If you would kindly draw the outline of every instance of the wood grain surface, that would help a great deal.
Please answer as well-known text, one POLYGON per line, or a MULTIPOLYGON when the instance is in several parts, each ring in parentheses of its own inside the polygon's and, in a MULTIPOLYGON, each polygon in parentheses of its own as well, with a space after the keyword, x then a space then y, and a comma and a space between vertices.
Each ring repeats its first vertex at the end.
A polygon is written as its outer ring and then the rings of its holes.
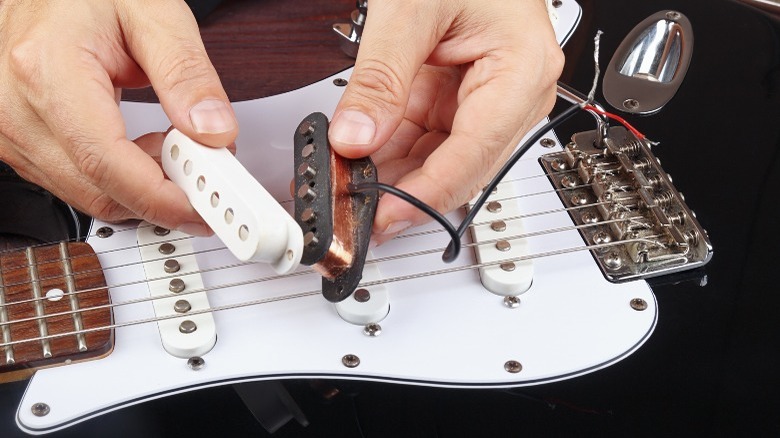
MULTIPOLYGON (((219 75, 229 97, 233 101, 249 100, 273 95, 296 89, 315 82, 352 66, 354 60, 340 50, 338 37, 331 27, 334 22, 347 22, 356 3, 352 0, 310 0, 293 2, 278 0, 240 0, 228 2, 221 6, 201 24, 201 32, 207 52, 219 75)), ((133 90, 123 90, 123 99, 131 101, 156 102, 157 98, 151 88, 133 90)))

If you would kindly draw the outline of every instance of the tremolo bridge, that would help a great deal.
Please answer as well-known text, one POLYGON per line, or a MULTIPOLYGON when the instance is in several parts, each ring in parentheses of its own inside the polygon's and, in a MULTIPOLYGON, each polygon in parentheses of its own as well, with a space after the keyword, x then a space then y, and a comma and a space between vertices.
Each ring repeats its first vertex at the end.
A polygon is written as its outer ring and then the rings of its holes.
POLYGON ((542 156, 540 161, 557 192, 606 278, 614 282, 651 277, 694 268, 706 264, 712 254, 712 246, 707 235, 653 154, 648 141, 639 139, 623 127, 612 127, 602 149, 596 146, 596 131, 576 133, 563 151, 542 156))

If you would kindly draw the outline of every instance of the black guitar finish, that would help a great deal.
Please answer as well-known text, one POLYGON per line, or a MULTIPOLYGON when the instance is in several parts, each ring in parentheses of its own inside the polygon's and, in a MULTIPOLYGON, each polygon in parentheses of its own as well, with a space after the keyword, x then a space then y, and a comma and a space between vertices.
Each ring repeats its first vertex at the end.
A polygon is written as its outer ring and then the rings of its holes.
MULTIPOLYGON (((630 117, 630 121, 650 138, 662 142, 654 150, 712 239, 716 252, 701 281, 682 280, 678 283, 655 282, 660 318, 655 333, 639 351, 616 365, 572 380, 517 390, 461 390, 411 387, 385 384, 294 381, 287 385, 311 423, 306 429, 294 423, 279 429, 275 437, 322 436, 660 436, 780 436, 780 297, 774 253, 780 246, 778 195, 780 182, 780 26, 758 12, 726 0, 582 1, 584 20, 567 48, 567 68, 562 80, 584 91, 592 79, 592 38, 597 28, 604 30, 601 49, 603 66, 631 27, 661 9, 678 9, 690 18, 697 42, 688 74, 674 99, 658 114, 646 118, 630 117)), ((230 388, 224 387, 164 398, 99 417, 53 436, 150 436, 266 436, 230 388)), ((3 437, 22 436, 13 423, 16 405, 24 389, 25 382, 0 386, 0 429, 3 437)), ((557 132, 562 139, 578 130, 592 129, 592 120, 583 116, 557 132)))

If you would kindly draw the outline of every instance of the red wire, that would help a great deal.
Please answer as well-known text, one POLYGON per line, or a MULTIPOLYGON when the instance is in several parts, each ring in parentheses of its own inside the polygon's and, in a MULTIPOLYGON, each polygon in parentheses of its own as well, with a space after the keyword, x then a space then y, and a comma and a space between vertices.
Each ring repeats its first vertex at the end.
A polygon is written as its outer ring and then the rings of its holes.
POLYGON ((603 111, 591 105, 587 105, 583 108, 607 117, 611 119, 615 120, 623 125, 639 139, 642 140, 646 138, 644 134, 643 134, 635 128, 627 121, 621 117, 615 114, 609 112, 603 111))

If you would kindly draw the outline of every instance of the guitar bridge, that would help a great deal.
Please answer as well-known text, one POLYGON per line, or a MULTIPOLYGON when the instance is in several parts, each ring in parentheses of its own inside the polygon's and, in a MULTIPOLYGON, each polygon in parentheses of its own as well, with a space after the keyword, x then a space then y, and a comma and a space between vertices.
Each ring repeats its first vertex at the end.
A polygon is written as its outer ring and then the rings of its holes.
POLYGON ((709 238, 652 152, 648 141, 639 139, 623 127, 612 127, 602 149, 595 147, 596 130, 575 134, 564 151, 541 156, 540 162, 606 278, 610 281, 617 282, 657 276, 703 266, 710 260, 713 250, 709 238))
POLYGON ((361 280, 378 199, 378 195, 374 193, 353 193, 348 190, 348 185, 377 181, 377 171, 370 158, 346 159, 333 152, 328 141, 328 119, 323 113, 314 113, 305 118, 298 127, 294 136, 295 194, 295 219, 304 232, 304 245, 301 263, 310 265, 322 275, 322 294, 328 301, 339 302, 351 295, 361 280))

